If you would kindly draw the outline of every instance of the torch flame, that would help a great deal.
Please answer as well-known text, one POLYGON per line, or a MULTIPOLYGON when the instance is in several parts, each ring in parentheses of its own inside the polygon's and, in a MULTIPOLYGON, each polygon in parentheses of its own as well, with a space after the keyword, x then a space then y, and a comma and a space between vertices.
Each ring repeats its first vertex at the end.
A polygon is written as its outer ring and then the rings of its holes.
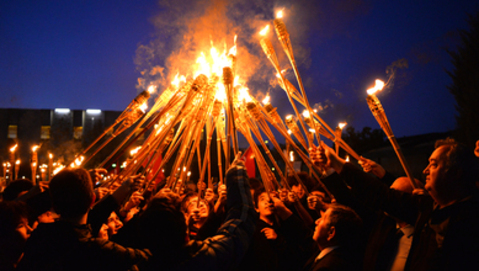
POLYGON ((53 172, 53 175, 55 175, 62 170, 65 166, 64 165, 60 165, 56 167, 53 172))
POLYGON ((346 162, 350 162, 350 160, 349 155, 347 155, 345 160, 346 162))
POLYGON ((13 152, 15 151, 18 145, 17 143, 16 145, 11 148, 10 151, 13 152))
POLYGON ((341 130, 348 124, 346 122, 342 122, 338 124, 338 126, 341 130))
POLYGON ((252 101, 252 100, 248 92, 249 89, 247 87, 241 86, 239 89, 239 95, 238 99, 241 101, 245 101, 247 103, 252 101))
POLYGON ((376 79, 375 84, 375 86, 374 87, 367 90, 368 95, 372 95, 376 93, 377 91, 381 91, 383 88, 385 84, 384 83, 384 82, 378 79, 376 79))
POLYGON ((231 59, 227 55, 236 55, 236 37, 235 39, 235 45, 229 50, 229 54, 227 54, 228 50, 227 51, 226 45, 223 52, 221 53, 212 45, 209 51, 211 55, 207 56, 202 52, 196 61, 197 65, 196 70, 194 74, 195 79, 198 75, 203 74, 209 78, 213 75, 221 76, 223 71, 223 67, 232 67, 231 59))
POLYGON ((40 146, 36 145, 32 147, 32 152, 36 152, 36 151, 39 147, 40 146))
POLYGON ((266 105, 270 103, 270 97, 268 94, 262 101, 263 104, 266 105))
POLYGON ((130 151, 131 156, 134 156, 137 152, 138 154, 138 152, 141 148, 141 146, 138 146, 138 147, 130 151))
POLYGON ((302 114, 304 118, 310 118, 310 116, 309 111, 305 109, 302 114))
POLYGON ((261 36, 264 36, 268 33, 269 29, 269 24, 265 26, 259 33, 261 36))
POLYGON ((74 162, 73 164, 72 162, 73 165, 79 167, 82 163, 84 160, 84 156, 81 156, 77 158, 74 162))
POLYGON ((176 77, 172 80, 171 85, 175 86, 175 88, 178 88, 181 81, 186 81, 186 79, 182 74, 180 77, 178 72, 175 76, 176 77))
POLYGON ((142 112, 145 113, 148 107, 147 103, 146 102, 144 103, 139 107, 142 112))
POLYGON ((283 18, 283 10, 281 10, 276 13, 276 18, 279 19, 283 18))
POLYGON ((224 84, 218 82, 217 85, 217 90, 215 95, 215 99, 221 102, 224 102, 226 99, 226 94, 224 86, 224 84))
POLYGON ((153 85, 150 85, 147 90, 150 94, 153 94, 156 90, 157 86, 153 85))

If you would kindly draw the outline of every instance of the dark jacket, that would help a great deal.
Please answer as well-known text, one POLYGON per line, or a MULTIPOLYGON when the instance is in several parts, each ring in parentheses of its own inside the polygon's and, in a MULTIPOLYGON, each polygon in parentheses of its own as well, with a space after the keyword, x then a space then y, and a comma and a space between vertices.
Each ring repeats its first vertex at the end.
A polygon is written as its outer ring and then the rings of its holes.
POLYGON ((255 232, 252 243, 240 267, 240 270, 260 271, 277 270, 301 270, 303 266, 313 252, 317 251, 317 245, 312 239, 312 231, 307 227, 303 221, 294 215, 291 215, 289 218, 281 222, 270 225, 258 218, 255 232), (277 234, 277 239, 267 239, 262 231, 265 228, 272 228, 277 234))
POLYGON ((166 259, 162 259, 161 256, 155 257, 145 266, 141 266, 139 270, 233 270, 237 268, 250 244, 255 228, 256 214, 253 207, 248 179, 247 178, 245 169, 241 167, 236 167, 229 170, 226 175, 227 191, 226 216, 225 221, 215 236, 208 238, 203 241, 192 241, 188 242, 184 250, 177 252, 181 254, 187 254, 180 262, 172 263, 166 268, 164 264, 166 259))
POLYGON ((305 270, 316 271, 339 271, 360 270, 361 266, 356 261, 352 260, 353 256, 350 251, 340 247, 335 249, 329 253, 319 260, 315 260, 318 255, 316 255, 312 258, 310 260, 307 265, 305 270))
POLYGON ((59 221, 52 223, 42 223, 37 227, 28 240, 26 246, 24 256, 18 267, 18 270, 90 270, 129 270, 134 265, 149 258, 150 254, 147 250, 142 250, 126 248, 107 240, 96 238, 92 238, 91 229, 88 225, 76 226, 64 221, 59 221))
MULTIPOLYGON (((468 198, 441 209, 436 208, 430 196, 418 196, 391 189, 376 179, 370 176, 351 164, 347 163, 340 174, 341 179, 347 182, 356 198, 367 203, 370 208, 380 209, 410 224, 416 226, 413 241, 405 269, 410 270, 476 270, 479 266, 479 209, 479 201, 476 193, 468 198)), ((331 176, 323 181, 328 186, 336 186, 337 179, 331 176)))

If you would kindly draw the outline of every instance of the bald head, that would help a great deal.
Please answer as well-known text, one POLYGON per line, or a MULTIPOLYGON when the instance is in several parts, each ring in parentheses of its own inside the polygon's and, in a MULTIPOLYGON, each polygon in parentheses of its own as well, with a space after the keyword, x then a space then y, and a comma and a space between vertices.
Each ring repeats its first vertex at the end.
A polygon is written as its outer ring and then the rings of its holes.
MULTIPOLYGON (((392 189, 408 193, 412 194, 413 190, 414 190, 408 177, 400 177, 396 179, 390 187, 392 189)), ((416 178, 415 181, 415 182, 418 187, 419 187, 419 182, 416 178)))

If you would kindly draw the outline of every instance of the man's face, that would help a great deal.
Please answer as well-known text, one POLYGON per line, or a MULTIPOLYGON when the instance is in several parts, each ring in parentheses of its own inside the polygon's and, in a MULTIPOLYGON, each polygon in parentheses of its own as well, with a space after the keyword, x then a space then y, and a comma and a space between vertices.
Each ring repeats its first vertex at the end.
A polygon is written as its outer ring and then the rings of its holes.
POLYGON ((198 203, 198 198, 196 198, 198 197, 192 198, 188 205, 186 217, 188 221, 188 217, 192 223, 199 223, 202 225, 208 216, 208 207, 205 201, 203 200, 200 201, 199 206, 198 203))
POLYGON ((26 218, 22 218, 20 222, 17 226, 15 230, 20 238, 23 242, 26 242, 28 238, 29 238, 32 231, 32 228, 29 226, 28 221, 26 218))
POLYGON ((322 248, 326 247, 323 245, 328 242, 327 237, 328 239, 328 234, 330 227, 330 223, 329 225, 330 219, 329 219, 331 211, 329 207, 324 214, 323 215, 323 216, 316 220, 316 225, 315 230, 313 234, 313 240, 316 241, 322 248))
POLYGON ((274 205, 271 199, 267 193, 265 191, 258 196, 258 201, 256 210, 260 215, 260 217, 266 217, 270 216, 274 214, 274 205))
POLYGON ((300 185, 293 185, 291 188, 292 192, 296 193, 296 194, 300 200, 301 199, 302 199, 305 194, 303 187, 300 185))
POLYGON ((446 171, 446 153, 448 149, 446 146, 441 146, 434 151, 431 155, 429 159, 429 163, 423 172, 426 176, 426 181, 425 188, 433 198, 436 202, 448 193, 448 183, 446 171))
POLYGON ((120 228, 122 228, 123 224, 120 219, 115 212, 112 212, 110 216, 107 221, 108 230, 109 236, 111 236, 117 233, 120 228))

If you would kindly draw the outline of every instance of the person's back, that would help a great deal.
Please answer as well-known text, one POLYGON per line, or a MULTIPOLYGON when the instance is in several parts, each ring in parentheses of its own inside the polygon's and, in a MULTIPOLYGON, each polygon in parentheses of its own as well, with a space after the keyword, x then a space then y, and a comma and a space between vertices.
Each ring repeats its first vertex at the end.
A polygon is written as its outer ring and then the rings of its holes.
POLYGON ((32 234, 26 245, 24 257, 18 266, 18 270, 126 270, 142 260, 148 259, 150 252, 123 247, 113 242, 97 238, 92 238, 90 226, 86 222, 90 206, 94 199, 93 189, 88 173, 82 169, 65 170, 56 175, 50 183, 50 192, 54 209, 61 217, 60 221, 40 225, 32 234))

